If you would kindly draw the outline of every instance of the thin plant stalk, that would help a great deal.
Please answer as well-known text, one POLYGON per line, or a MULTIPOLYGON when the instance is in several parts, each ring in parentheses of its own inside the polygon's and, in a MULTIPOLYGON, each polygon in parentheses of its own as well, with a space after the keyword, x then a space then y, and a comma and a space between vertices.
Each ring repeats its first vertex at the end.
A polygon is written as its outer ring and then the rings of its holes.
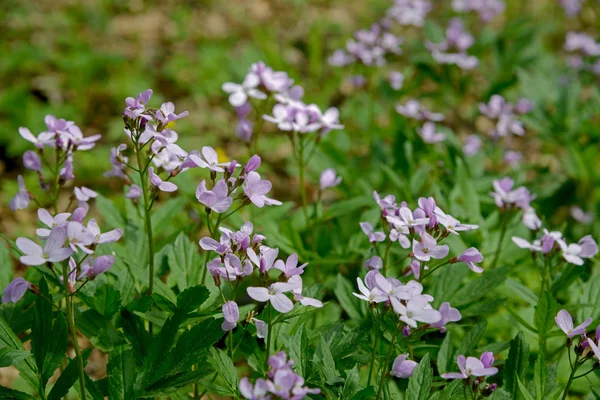
POLYGON ((388 368, 391 357, 394 350, 397 337, 400 331, 401 323, 398 323, 397 327, 393 335, 391 344, 387 354, 386 359, 382 367, 382 374, 377 393, 376 400, 380 398, 386 378, 386 373, 384 369, 388 368))
POLYGON ((490 266, 490 268, 494 268, 496 265, 499 259, 500 254, 502 249, 502 245, 507 229, 508 221, 508 217, 504 216, 501 219, 502 223, 500 235, 499 239, 497 243, 496 249, 494 254, 494 258, 490 266))
POLYGON ((82 356, 77 337, 77 334, 75 326, 73 297, 69 295, 69 277, 68 264, 63 262, 63 279, 67 313, 67 322, 73 345, 78 363, 79 380, 82 400, 86 399, 85 377, 84 364, 82 356))
MULTIPOLYGON (((581 364, 580 362, 579 364, 579 357, 577 354, 577 356, 573 365, 572 364, 572 369, 567 382, 563 395, 561 399, 564 400, 567 398, 570 387, 572 383, 575 378, 575 374, 581 364)), ((570 347, 568 350, 570 356, 570 347)))

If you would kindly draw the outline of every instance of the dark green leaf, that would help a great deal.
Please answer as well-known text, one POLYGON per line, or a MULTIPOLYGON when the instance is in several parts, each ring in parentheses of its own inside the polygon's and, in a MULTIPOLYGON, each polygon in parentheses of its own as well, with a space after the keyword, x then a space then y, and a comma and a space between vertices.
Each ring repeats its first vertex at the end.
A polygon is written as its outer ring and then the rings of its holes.
POLYGON ((358 320, 362 319, 362 313, 360 308, 359 301, 352 293, 354 292, 354 286, 342 275, 338 273, 335 293, 339 301, 341 306, 351 319, 358 320))
POLYGON ((504 383, 503 387, 512 394, 515 399, 523 398, 518 388, 518 382, 517 378, 524 378, 529 364, 529 346, 526 342, 523 333, 519 332, 515 338, 511 342, 509 353, 504 370, 504 383))
POLYGON ((117 228, 121 228, 127 225, 124 217, 112 201, 101 195, 96 196, 96 207, 98 211, 103 218, 105 223, 104 227, 108 229, 117 228))
MULTIPOLYGON (((37 391, 39 388, 39 384, 37 374, 37 369, 34 361, 31 357, 27 357, 15 365, 23 378, 27 381, 29 385, 37 391)), ((24 350, 21 342, 12 331, 4 319, 0 318, 0 343, 13 350, 23 351, 24 350)))
POLYGON ((471 354, 477 347, 479 342, 483 336, 487 327, 487 323, 484 319, 475 325, 466 335, 461 342, 461 344, 456 354, 463 354, 461 355, 471 354))
POLYGON ((192 242, 182 231, 176 239, 169 250, 168 255, 168 261, 170 269, 169 283, 175 283, 181 292, 189 287, 197 285, 200 281, 200 274, 203 268, 197 244, 192 242))
POLYGON ((336 368, 335 361, 332 355, 330 346, 322 335, 316 350, 314 358, 315 363, 321 372, 325 383, 329 385, 335 385, 344 382, 336 368))
POLYGON ((19 391, 0 386, 0 399, 3 400, 35 400, 35 397, 32 396, 26 393, 19 391))
POLYGON ((421 360, 416 368, 414 369, 413 374, 409 379, 408 386, 406 393, 406 400, 426 400, 428 397, 431 389, 431 385, 433 378, 433 371, 430 365, 430 361, 429 354, 426 354, 421 360))
POLYGON ((550 291, 546 291, 539 299, 537 305, 535 306, 534 323, 535 328, 536 328, 541 340, 546 337, 547 333, 554 327, 555 323, 554 318, 559 308, 558 304, 550 291))
POLYGON ((107 369, 109 396, 110 400, 124 400, 135 399, 134 392, 134 386, 137 376, 137 372, 133 350, 120 348, 114 351, 110 354, 107 369))
POLYGON ((546 392, 547 369, 547 365, 546 361, 545 352, 540 351, 536 360, 534 367, 534 380, 536 392, 536 398, 539 400, 543 400, 546 392))
POLYGON ((58 313, 51 332, 47 338, 45 338, 46 346, 46 352, 42 370, 42 374, 43 384, 45 385, 60 365, 68 349, 69 343, 67 325, 64 315, 62 313, 58 313))
POLYGON ((205 286, 199 285, 197 286, 189 287, 179 294, 177 298, 177 305, 178 311, 185 314, 189 313, 193 311, 202 305, 208 298, 210 294, 209 290, 205 286))
POLYGON ((32 355, 27 351, 23 350, 13 349, 4 346, 0 348, 0 368, 6 367, 18 364, 21 361, 32 355))
MULTIPOLYGON (((69 390, 77 381, 79 377, 79 358, 77 357, 71 359, 52 388, 46 400, 59 400, 67 394, 69 390)), ((87 359, 92 350, 91 348, 84 350, 82 355, 84 362, 83 361, 84 367, 87 363, 87 359)))
POLYGON ((234 365, 230 357, 222 350, 211 348, 208 361, 216 372, 220 376, 230 392, 229 396, 236 396, 238 384, 238 376, 234 365))
POLYGON ((364 388, 359 384, 359 378, 360 378, 359 374, 358 365, 355 365, 353 369, 346 371, 346 376, 342 392, 342 397, 340 398, 347 399, 351 399, 357 393, 364 388))
POLYGON ((451 333, 447 332, 445 337, 440 347, 438 354, 436 363, 439 373, 447 373, 449 366, 453 359, 454 350, 453 350, 451 338, 451 333))

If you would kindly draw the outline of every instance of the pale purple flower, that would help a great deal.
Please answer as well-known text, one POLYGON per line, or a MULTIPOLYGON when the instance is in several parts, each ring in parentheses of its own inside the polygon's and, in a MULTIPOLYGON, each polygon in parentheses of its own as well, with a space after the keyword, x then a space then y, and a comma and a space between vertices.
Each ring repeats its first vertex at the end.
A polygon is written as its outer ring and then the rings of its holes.
POLYGON ((252 121, 244 118, 240 118, 236 126, 235 133, 238 138, 245 142, 250 142, 251 138, 252 138, 254 125, 252 121))
POLYGON ((373 228, 372 224, 371 224, 367 222, 360 222, 360 226, 363 232, 368 236, 370 244, 371 243, 373 243, 385 241, 386 237, 385 233, 383 232, 374 232, 374 228, 373 228))
POLYGON ((196 190, 196 197, 198 201, 214 211, 218 213, 223 213, 231 206, 233 199, 228 196, 228 187, 225 180, 221 178, 214 186, 212 190, 207 190, 206 185, 206 181, 204 180, 199 184, 196 190))
POLYGON ((590 213, 585 212, 584 210, 577 206, 574 206, 570 208, 570 213, 574 220, 580 223, 585 224, 590 224, 593 220, 593 215, 590 213))
POLYGON ((219 242, 212 238, 208 237, 202 238, 199 242, 200 247, 204 250, 209 251, 211 250, 216 252, 221 255, 223 255, 227 253, 231 250, 230 247, 231 242, 230 237, 226 234, 222 234, 219 242))
POLYGON ((536 240, 532 243, 531 243, 524 239, 514 236, 511 239, 517 246, 523 249, 528 249, 532 251, 533 252, 542 251, 542 242, 538 240, 536 240))
POLYGON ((592 339, 588 338, 587 341, 587 342, 592 350, 592 351, 596 358, 600 361, 600 348, 594 343, 592 339))
POLYGON ((237 303, 233 301, 228 301, 223 304, 222 308, 222 312, 224 317, 224 321, 221 326, 222 330, 226 332, 231 330, 235 328, 239 319, 240 314, 239 313, 239 309, 237 303))
POLYGON ((229 103, 235 107, 239 107, 243 105, 248 101, 249 97, 261 100, 268 98, 266 94, 257 89, 260 83, 259 77, 253 73, 248 73, 241 84, 238 84, 229 82, 222 84, 222 90, 229 94, 229 103))
MULTIPOLYGON (((368 288, 358 276, 357 278, 357 283, 360 294, 353 293, 353 295, 362 300, 364 300, 370 303, 380 303, 386 301, 389 297, 377 287, 372 287, 372 289, 368 288)), ((375 269, 371 272, 378 272, 375 269)))
POLYGON ((29 239, 21 237, 16 240, 16 245, 23 254, 20 258, 21 262, 26 265, 33 266, 41 265, 47 262, 55 263, 56 262, 60 262, 68 258, 73 254, 73 250, 68 247, 63 247, 67 237, 67 233, 65 227, 55 227, 48 236, 43 248, 29 239))
POLYGON ((458 236, 460 231, 466 231, 476 229, 480 226, 472 224, 462 224, 460 221, 448 214, 447 214, 438 207, 435 208, 435 213, 437 221, 449 232, 458 236))
POLYGON ((81 267, 81 273, 78 279, 82 279, 85 275, 89 279, 93 279, 99 275, 107 271, 111 268, 115 261, 114 256, 110 255, 104 255, 98 257, 92 262, 88 259, 85 260, 81 267))
POLYGON ((2 303, 7 303, 9 302, 16 303, 23 297, 27 290, 31 289, 32 287, 31 283, 20 277, 17 277, 8 284, 4 290, 2 297, 2 303))
POLYGON ((396 297, 391 297, 391 303, 394 310, 400 317, 400 320, 404 322, 408 325, 414 328, 417 328, 417 322, 421 322, 430 324, 438 322, 441 320, 442 316, 440 312, 432 308, 429 304, 429 297, 422 295, 415 295, 408 300, 404 306, 396 297))
POLYGON ((280 104, 276 104, 273 108, 272 112, 273 116, 267 115, 263 115, 263 118, 267 121, 276 124, 278 128, 282 131, 291 131, 293 128, 292 118, 292 114, 287 106, 280 104))
POLYGON ((432 10, 432 3, 428 0, 395 0, 392 6, 388 9, 387 14, 388 17, 393 19, 399 24, 405 26, 411 26, 422 27, 425 22, 427 14, 432 10))
POLYGON ((556 314, 555 321, 558 326, 567 336, 569 338, 580 335, 585 334, 587 327, 591 324, 593 320, 592 318, 588 318, 581 324, 576 327, 574 327, 573 321, 572 317, 568 311, 562 309, 556 314))
POLYGON ((419 218, 413 214, 413 213, 409 208, 405 207, 401 207, 399 211, 399 216, 387 215, 386 219, 398 229, 402 229, 403 227, 410 228, 414 228, 420 226, 427 225, 431 219, 427 218, 419 218))
POLYGON ((40 221, 50 229, 40 228, 36 230, 36 234, 41 238, 45 238, 49 236, 51 232, 51 230, 58 226, 63 226, 67 224, 68 218, 72 215, 69 213, 63 213, 57 214, 54 218, 46 209, 40 208, 37 213, 40 221))
POLYGON ((465 250, 461 255, 457 257, 457 262, 463 262, 474 272, 479 273, 483 273, 483 268, 475 265, 475 263, 479 263, 483 261, 483 257, 481 253, 476 248, 472 247, 465 250))
POLYGON ((582 247, 578 244, 567 244, 563 239, 557 240, 557 241, 561 249, 563 258, 568 262, 575 265, 583 265, 585 260, 581 257, 582 247))
POLYGON ((414 361, 407 359, 409 354, 401 354, 396 357, 393 363, 391 373, 394 376, 400 378, 407 378, 411 377, 415 368, 418 364, 414 361))
POLYGON ((63 136, 64 140, 73 145, 78 151, 82 151, 89 150, 95 147, 96 142, 100 139, 102 135, 98 134, 87 137, 84 137, 82 132, 80 128, 74 124, 70 125, 68 129, 63 136))
POLYGON ((20 127, 19 130, 19 134, 26 140, 34 144, 38 148, 40 149, 46 146, 53 147, 55 146, 55 134, 51 132, 44 132, 40 133, 38 137, 34 136, 28 128, 20 127))
MULTIPOLYGON (((416 279, 419 279, 421 275, 421 263, 416 259, 412 259, 410 265, 409 263, 410 271, 411 272, 407 272, 407 274, 411 274, 409 273, 412 272, 412 273, 416 279)), ((429 267, 425 267, 426 270, 429 267)))
POLYGON ((156 187, 160 190, 166 192, 173 192, 177 190, 179 188, 174 183, 166 181, 163 181, 158 175, 154 173, 154 168, 149 166, 148 171, 150 178, 151 184, 156 187))
POLYGON ((529 191, 523 186, 513 189, 514 183, 512 179, 506 177, 502 179, 493 181, 494 192, 489 193, 493 197, 495 202, 498 207, 502 208, 514 206, 523 210, 527 210, 531 201, 537 196, 531 195, 529 191))
POLYGON ((450 322, 455 322, 460 321, 462 317, 458 309, 451 307, 450 302, 445 302, 440 305, 439 311, 441 315, 441 320, 437 322, 430 324, 431 327, 436 328, 440 328, 440 332, 443 333, 447 331, 445 325, 450 322))
POLYGON ((188 156, 188 153, 175 143, 178 139, 178 134, 174 131, 170 129, 164 129, 163 131, 154 135, 154 141, 151 146, 152 152, 158 156, 159 153, 164 154, 163 158, 168 159, 176 158, 182 159, 188 156))
POLYGON ((79 203, 79 206, 73 211, 72 218, 71 216, 72 221, 80 222, 81 223, 87 214, 89 210, 89 208, 88 204, 84 202, 85 203, 79 203))
POLYGON ((482 144, 482 142, 478 135, 470 134, 472 135, 468 135, 463 146, 463 151, 466 156, 472 156, 476 154, 480 151, 482 144))
POLYGON ((261 164, 261 157, 255 154, 248 161, 244 167, 242 173, 242 175, 246 175, 247 173, 255 171, 259 168, 261 164))
POLYGON ((396 242, 396 241, 400 244, 402 248, 406 249, 410 247, 410 241, 406 235, 410 233, 409 227, 404 226, 399 226, 390 230, 389 237, 392 242, 396 242))
POLYGON ((402 88, 405 77, 402 73, 397 71, 394 71, 389 74, 388 79, 389 82, 391 87, 395 90, 399 90, 402 88))
POLYGON ((114 229, 105 233, 101 233, 100 229, 95 219, 89 219, 87 226, 88 231, 94 236, 94 243, 99 244, 107 243, 111 243, 117 241, 122 237, 123 233, 122 229, 114 229))
POLYGON ((393 297, 406 300, 410 298, 411 296, 407 291, 405 286, 402 285, 401 282, 394 278, 386 278, 378 272, 374 275, 375 281, 375 285, 377 289, 378 289, 390 299, 393 297))
POLYGON ((438 122, 444 120, 444 116, 439 113, 434 113, 430 111, 426 108, 417 100, 412 99, 407 101, 405 105, 398 103, 395 107, 396 111, 400 114, 408 118, 415 119, 420 121, 425 120, 434 122, 438 122))
POLYGON ((253 299, 260 302, 265 302, 269 301, 276 310, 282 313, 286 313, 292 310, 293 306, 292 301, 284 294, 291 291, 297 286, 292 283, 277 282, 272 284, 268 288, 258 287, 248 287, 247 290, 248 295, 253 299))
POLYGON ((323 303, 319 300, 312 298, 306 297, 302 295, 303 283, 302 279, 300 275, 293 275, 287 282, 296 285, 296 286, 292 291, 293 296, 295 301, 299 301, 303 306, 310 306, 314 307, 319 308, 323 307, 323 303))
POLYGON ((305 263, 299 266, 298 265, 298 255, 295 253, 290 255, 287 259, 285 263, 281 260, 277 260, 274 265, 274 268, 278 269, 283 272, 286 277, 289 278, 296 275, 301 275, 304 271, 304 269, 308 263, 305 263))
POLYGON ((322 130, 319 134, 321 137, 332 130, 337 130, 342 129, 345 127, 339 123, 339 110, 334 107, 329 107, 324 113, 318 112, 318 117, 320 125, 322 130))
POLYGON ((70 155, 65 161, 65 162, 59 173, 59 176, 62 181, 66 181, 73 180, 75 179, 73 167, 72 158, 70 155))
POLYGON ((486 367, 482 361, 474 357, 467 357, 466 359, 464 355, 459 355, 457 358, 457 363, 460 369, 460 373, 446 373, 441 375, 442 378, 447 379, 467 379, 472 376, 476 377, 480 377, 491 376, 497 374, 498 370, 496 367, 486 367))
POLYGON ((243 377, 239 383, 239 388, 240 392, 244 398, 251 400, 267 400, 272 397, 268 394, 268 388, 265 379, 257 379, 253 387, 247 377, 243 377))
POLYGON ((208 168, 213 171, 218 172, 224 172, 224 168, 229 166, 229 162, 221 163, 219 162, 217 153, 212 147, 208 146, 203 146, 201 155, 198 151, 191 151, 186 159, 182 165, 182 167, 193 167, 208 168))
POLYGON ((532 103, 529 99, 525 98, 520 98, 515 105, 515 111, 520 114, 526 114, 530 112, 533 108, 533 104, 532 103))
POLYGON ((422 233, 420 241, 413 239, 413 247, 412 247, 415 258, 421 261, 428 261, 432 258, 441 259, 447 256, 449 252, 449 247, 446 245, 438 245, 435 239, 431 235, 427 233, 422 233))
POLYGON ((433 144, 443 142, 447 136, 443 133, 437 132, 436 129, 435 123, 431 122, 426 122, 421 129, 418 130, 419 134, 425 143, 433 144))
POLYGON ((149 101, 153 93, 153 92, 150 88, 139 94, 135 99, 131 97, 127 97, 125 101, 127 107, 133 110, 144 109, 144 107, 149 101))
POLYGON ((383 262, 380 256, 373 256, 371 257, 365 261, 364 266, 369 270, 378 270, 382 268, 383 266, 383 262))
POLYGON ((97 193, 94 191, 86 187, 82 186, 81 188, 79 187, 75 187, 74 189, 74 193, 77 199, 81 202, 86 202, 91 199, 97 197, 97 193))
POLYGON ((164 124, 168 124, 169 123, 188 116, 188 111, 185 111, 179 114, 175 114, 175 106, 172 102, 168 102, 162 104, 159 110, 155 113, 156 118, 164 124))
POLYGON ((42 166, 41 161, 37 153, 33 151, 29 150, 23 154, 23 163, 26 169, 28 169, 34 171, 41 172, 41 170, 42 166))
POLYGON ((257 336, 258 337, 263 339, 267 337, 268 332, 268 328, 267 324, 263 321, 255 318, 252 318, 252 322, 253 322, 256 328, 257 336))
POLYGON ((143 193, 142 188, 136 184, 132 184, 129 189, 126 195, 126 198, 131 199, 137 199, 141 197, 143 193))
POLYGON ((250 201, 260 208, 264 207, 264 205, 282 205, 280 201, 272 199, 265 195, 271 190, 272 186, 271 182, 267 180, 261 180, 260 175, 256 172, 253 171, 248 173, 244 182, 243 187, 244 192, 250 201))
POLYGON ((260 251, 260 258, 252 248, 248 248, 247 251, 248 258, 259 268, 260 273, 265 273, 274 267, 278 255, 279 249, 275 248, 270 248, 266 246, 261 246, 260 251))
POLYGON ((73 252, 77 252, 79 248, 84 252, 88 254, 93 254, 93 250, 86 247, 92 245, 95 241, 95 237, 93 233, 89 231, 90 230, 79 222, 72 221, 67 224, 67 230, 69 245, 73 252))
POLYGON ((18 185, 18 191, 16 195, 12 198, 9 204, 9 208, 13 212, 17 210, 24 209, 29 205, 30 199, 29 192, 28 192, 23 179, 21 175, 18 175, 17 179, 18 185))
POLYGON ((342 182, 342 177, 336 175, 336 171, 332 168, 328 168, 323 171, 320 176, 320 189, 323 190, 333 187, 337 186, 342 182))
POLYGON ((537 215, 535 211, 532 207, 529 207, 529 208, 525 210, 522 216, 522 220, 524 225, 528 228, 532 230, 537 230, 541 228, 542 222, 537 215))
POLYGON ((595 256, 598 252, 598 246, 596 242, 591 235, 587 235, 579 240, 578 244, 581 249, 579 256, 583 258, 591 258, 595 256))

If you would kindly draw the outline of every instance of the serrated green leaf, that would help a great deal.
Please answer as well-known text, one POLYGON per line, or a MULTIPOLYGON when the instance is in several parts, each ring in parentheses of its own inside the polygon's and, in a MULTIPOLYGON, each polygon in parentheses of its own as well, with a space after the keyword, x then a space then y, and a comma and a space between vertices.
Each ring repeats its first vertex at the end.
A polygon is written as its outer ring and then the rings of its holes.
MULTIPOLYGON (((79 377, 79 358, 77 357, 71 359, 61 374, 48 395, 47 400, 59 400, 67 394, 69 390, 77 381, 79 377)), ((82 355, 84 367, 87 365, 87 359, 92 350, 91 348, 85 349, 82 355)))
POLYGON ((134 386, 137 376, 137 370, 133 350, 120 348, 113 351, 109 356, 109 360, 107 367, 109 398, 112 400, 124 400, 135 399, 134 392, 134 386))
POLYGON ((189 287, 179 294, 177 298, 177 304, 178 312, 181 312, 185 314, 189 313, 193 311, 202 305, 208 298, 210 294, 209 290, 205 286, 199 285, 197 286, 189 287))
POLYGON ((406 400, 426 400, 428 397, 431 390, 431 385, 433 378, 433 371, 430 365, 430 361, 429 354, 426 354, 421 360, 416 368, 414 369, 413 374, 409 379, 408 386, 406 393, 406 400))
POLYGON ((523 396, 526 400, 534 400, 527 390, 526 386, 522 383, 520 378, 517 376, 516 378, 519 390, 519 391, 523 396))
POLYGON ((454 350, 452 346, 451 333, 447 332, 445 337, 440 347, 437 358, 436 363, 439 373, 446 373, 453 358, 454 350))
POLYGON ((18 364, 21 361, 32 355, 28 351, 8 348, 10 347, 2 346, 4 347, 0 347, 0 368, 6 367, 18 364))
POLYGON ((211 348, 208 360, 213 368, 222 379, 229 390, 229 396, 236 396, 238 384, 238 375, 232 360, 224 351, 215 348, 211 348))
POLYGON ((358 365, 355 365, 353 369, 346 371, 346 376, 344 384, 342 391, 342 397, 340 398, 347 399, 351 399, 358 392, 363 389, 361 385, 360 387, 359 380, 360 376, 359 375, 358 365))
POLYGON ((518 378, 524 377, 527 371, 529 360, 529 346, 526 342, 523 333, 519 332, 511 342, 509 353, 504 370, 504 389, 511 393, 516 400, 523 397, 518 389, 518 378))
POLYGON ((0 386, 0 399, 3 400, 35 400, 35 397, 32 396, 26 393, 19 391, 0 386))
POLYGON ((316 350, 314 359, 315 363, 321 372, 325 383, 329 385, 335 385, 344 382, 336 368, 335 361, 332 355, 330 346, 322 335, 321 335, 319 344, 316 350))
POLYGON ((182 231, 177 237, 175 241, 171 246, 167 254, 170 271, 169 280, 176 284, 180 291, 182 291, 189 287, 197 285, 200 281, 200 275, 203 267, 197 244, 192 242, 182 231))
MULTIPOLYGON (((27 382, 31 387, 37 391, 39 390, 39 384, 37 374, 37 369, 33 357, 28 357, 15 364, 15 366, 20 373, 20 374, 27 382)), ((13 350, 23 351, 24 350, 20 340, 17 337, 12 331, 4 319, 0 318, 0 343, 13 350)))
POLYGON ((540 298, 535 308, 534 321, 534 325, 541 340, 546 337, 548 332, 554 327, 555 323, 554 318, 559 308, 558 304, 550 291, 546 291, 540 298))
POLYGON ((477 347, 479 342, 483 336, 487 327, 487 321, 483 320, 477 323, 466 335, 461 342, 460 346, 455 354, 463 354, 463 355, 472 353, 477 347))
POLYGON ((540 351, 536 360, 534 367, 534 381, 536 392, 536 398, 539 400, 543 400, 546 392, 547 369, 547 365, 546 361, 545 352, 540 351))

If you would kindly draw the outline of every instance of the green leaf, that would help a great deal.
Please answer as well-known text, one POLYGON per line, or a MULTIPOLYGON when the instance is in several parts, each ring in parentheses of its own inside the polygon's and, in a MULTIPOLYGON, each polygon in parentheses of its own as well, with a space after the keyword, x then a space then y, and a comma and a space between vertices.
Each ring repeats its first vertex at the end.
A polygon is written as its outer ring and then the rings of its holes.
POLYGON ((554 298, 550 291, 546 291, 540 298, 535 308, 534 321, 534 325, 541 339, 546 337, 555 324, 554 318, 559 309, 559 305, 554 298))
POLYGON ((520 331, 512 341, 508 356, 504 370, 504 389, 510 392, 515 399, 523 398, 518 389, 518 378, 523 378, 526 374, 529 362, 529 346, 526 342, 523 333, 520 331))
MULTIPOLYGON (((43 277, 39 280, 38 286, 40 295, 36 297, 35 303, 33 323, 31 333, 31 349, 35 359, 38 371, 43 371, 47 348, 51 343, 49 339, 52 331, 52 326, 53 312, 52 308, 51 297, 46 279, 43 277)), ((42 376, 42 386, 45 386, 46 382, 42 376)))
POLYGON ((416 368, 414 369, 413 374, 409 379, 408 386, 406 393, 406 400, 426 400, 429 395, 433 378, 433 371, 430 365, 430 358, 428 353, 421 360, 416 368))
MULTIPOLYGON (((71 359, 52 388, 46 400, 59 400, 67 394, 69 390, 77 381, 79 377, 79 358, 77 357, 71 359)), ((83 352, 82 356, 84 360, 84 368, 87 364, 87 359, 92 350, 90 347, 83 352)))
POLYGON ((447 332, 445 337, 440 347, 437 358, 436 362, 439 373, 444 373, 448 372, 449 365, 452 361, 454 352, 452 345, 451 337, 451 333, 447 332))
POLYGON ((112 201, 101 195, 97 195, 95 202, 96 208, 100 214, 103 218, 105 224, 104 228, 121 228, 127 225, 125 219, 119 210, 112 201))
POLYGON ((197 244, 192 242, 182 231, 177 237, 175 241, 171 246, 168 252, 168 262, 170 270, 169 280, 177 285, 180 291, 182 291, 189 287, 197 285, 200 281, 200 275, 203 267, 197 244))
POLYGON ((0 347, 0 368, 6 367, 18 364, 21 361, 25 359, 31 355, 28 351, 22 350, 14 349, 4 346, 0 347))
POLYGON ((238 384, 238 377, 236 369, 230 357, 222 350, 211 348, 208 361, 225 383, 230 392, 229 396, 236 396, 238 384))
POLYGON ((520 378, 517 376, 516 378, 519 390, 519 391, 523 396, 526 400, 534 400, 527 390, 527 389, 523 383, 522 383, 520 378))
POLYGON ((455 307, 458 307, 466 305, 489 295, 496 288, 506 280, 506 269, 502 268, 486 271, 486 273, 479 277, 470 281, 453 295, 451 302, 455 307))
POLYGON ((344 382, 336 368, 335 361, 332 355, 330 345, 321 334, 320 340, 315 353, 314 360, 316 365, 321 372, 325 383, 329 385, 335 385, 344 382))
POLYGON ((171 199, 167 200, 162 206, 155 211, 153 207, 152 217, 151 218, 153 227, 157 227, 159 228, 167 224, 169 220, 173 218, 173 215, 180 211, 186 200, 184 197, 178 197, 171 199))
POLYGON ((354 292, 354 287, 343 275, 339 274, 337 275, 336 288, 335 293, 339 301, 341 306, 351 319, 358 320, 362 319, 362 314, 359 301, 352 293, 354 292))
POLYGON ((69 344, 68 335, 67 324, 63 313, 58 313, 51 331, 46 339, 45 337, 46 347, 46 353, 42 369, 42 374, 43 384, 45 385, 59 367, 68 349, 69 344))
POLYGON ((463 355, 472 353, 477 347, 479 342, 483 336, 487 327, 487 323, 485 320, 481 320, 468 332, 461 342, 461 344, 456 354, 463 354, 463 355))
POLYGON ((185 314, 189 313, 193 311, 202 305, 209 297, 210 293, 208 289, 205 286, 199 285, 198 286, 190 287, 186 289, 181 293, 177 296, 177 304, 178 312, 181 312, 185 314))
POLYGON ((137 376, 137 372, 133 350, 120 348, 114 351, 110 354, 107 368, 109 399, 114 400, 124 400, 135 399, 134 392, 134 386, 137 376))
POLYGON ((518 281, 514 279, 510 278, 505 281, 506 287, 513 293, 526 302, 532 306, 535 306, 539 301, 538 296, 534 293, 529 288, 518 281))
POLYGON ((351 399, 358 392, 363 389, 359 382, 359 378, 360 378, 359 374, 358 365, 355 365, 353 369, 346 371, 346 376, 342 392, 342 399, 351 399))
POLYGON ((26 393, 19 391, 0 386, 0 399, 3 400, 35 400, 35 397, 32 396, 26 393))
POLYGON ((443 390, 435 393, 429 400, 443 400, 464 399, 464 383, 460 380, 452 380, 449 384, 445 386, 443 390))
POLYGON ((547 369, 547 365, 546 361, 545 352, 540 351, 536 360, 534 367, 534 380, 536 392, 536 398, 539 400, 543 400, 546 392, 547 369))
POLYGON ((96 288, 91 306, 103 316, 111 318, 119 309, 121 305, 121 296, 119 290, 114 287, 114 285, 104 284, 96 288))
POLYGON ((348 214, 357 212, 357 210, 364 207, 371 206, 373 202, 372 196, 363 196, 361 197, 355 197, 351 199, 347 200, 338 201, 331 205, 324 214, 322 218, 323 221, 343 216, 348 214))
MULTIPOLYGON (((28 357, 15 364, 15 366, 20 373, 20 374, 28 383, 31 387, 37 391, 39 391, 39 384, 37 374, 37 369, 34 361, 32 357, 28 357)), ((24 350, 21 342, 12 331, 4 319, 0 318, 0 343, 12 350, 17 350, 22 351, 24 350)))
POLYGON ((294 336, 282 336, 288 350, 290 359, 294 360, 296 368, 298 369, 302 376, 308 376, 308 370, 310 359, 310 348, 308 339, 304 325, 301 325, 299 329, 296 332, 294 336))

